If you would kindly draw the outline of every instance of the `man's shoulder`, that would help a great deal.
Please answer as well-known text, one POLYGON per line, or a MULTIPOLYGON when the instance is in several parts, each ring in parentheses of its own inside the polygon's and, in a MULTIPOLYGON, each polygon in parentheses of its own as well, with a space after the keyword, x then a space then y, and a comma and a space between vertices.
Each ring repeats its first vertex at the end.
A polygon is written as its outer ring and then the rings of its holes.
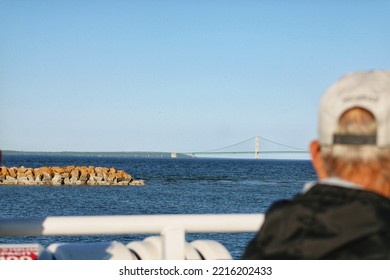
POLYGON ((306 192, 297 195, 289 200, 281 200, 274 203, 267 212, 264 224, 243 257, 250 258, 299 259, 338 258, 344 259, 357 258, 389 258, 390 252, 390 204, 389 200, 375 193, 357 189, 343 188, 337 186, 317 184, 306 192), (372 246, 381 250, 370 250, 372 246))
POLYGON ((306 192, 302 194, 296 196, 291 200, 294 202, 316 201, 320 201, 324 203, 330 203, 330 205, 342 203, 349 203, 355 201, 361 201, 365 203, 370 203, 376 206, 386 207, 390 207, 390 199, 387 198, 377 193, 360 188, 354 188, 336 185, 328 184, 317 183, 310 189, 306 192))
POLYGON ((304 220, 318 220, 320 216, 322 221, 327 220, 333 222, 337 220, 342 223, 349 224, 351 219, 351 215, 361 215, 361 219, 368 221, 379 222, 385 227, 390 229, 390 219, 386 218, 390 216, 390 200, 376 193, 359 189, 344 188, 337 186, 317 184, 306 192, 298 194, 290 200, 280 200, 273 203, 266 212, 266 223, 278 224, 282 221, 288 220, 291 222, 300 223, 304 220))

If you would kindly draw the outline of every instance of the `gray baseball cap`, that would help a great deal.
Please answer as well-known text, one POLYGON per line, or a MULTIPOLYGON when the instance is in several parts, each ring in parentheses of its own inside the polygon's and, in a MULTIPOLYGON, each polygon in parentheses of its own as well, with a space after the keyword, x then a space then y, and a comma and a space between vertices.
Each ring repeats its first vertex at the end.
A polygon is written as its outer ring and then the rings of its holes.
POLYGON ((390 70, 372 70, 374 71, 358 72, 351 73, 344 76, 331 86, 322 98, 320 102, 318 140, 321 145, 346 144, 353 145, 376 145, 380 147, 390 147, 390 70), (374 115, 377 123, 377 135, 338 135, 336 132, 339 120, 343 113, 355 107, 359 107, 369 111, 374 115))

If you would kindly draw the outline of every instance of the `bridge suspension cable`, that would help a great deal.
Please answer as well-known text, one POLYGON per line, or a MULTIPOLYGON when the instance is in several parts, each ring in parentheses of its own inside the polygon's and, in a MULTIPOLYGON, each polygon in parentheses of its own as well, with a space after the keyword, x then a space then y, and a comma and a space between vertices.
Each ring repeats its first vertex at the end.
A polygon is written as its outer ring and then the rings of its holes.
POLYGON ((298 148, 291 146, 279 143, 259 136, 260 139, 274 144, 285 147, 293 149, 303 151, 307 151, 304 149, 298 148))
POLYGON ((192 154, 193 156, 197 155, 228 154, 251 154, 255 153, 255 158, 258 159, 258 154, 274 154, 303 153, 307 153, 308 151, 304 149, 295 147, 277 142, 263 137, 258 136, 254 136, 234 144, 215 149, 199 152, 190 152, 184 154, 192 154), (222 151, 239 145, 240 145, 246 142, 254 140, 256 138, 255 150, 249 151, 222 151), (267 151, 259 150, 259 145, 260 139, 267 142, 283 147, 288 148, 293 150, 277 150, 267 151))
POLYGON ((244 143, 254 139, 256 137, 253 137, 249 138, 238 143, 236 143, 232 145, 227 146, 215 149, 207 151, 204 152, 216 152, 221 150, 230 148, 236 146, 237 146, 244 143))

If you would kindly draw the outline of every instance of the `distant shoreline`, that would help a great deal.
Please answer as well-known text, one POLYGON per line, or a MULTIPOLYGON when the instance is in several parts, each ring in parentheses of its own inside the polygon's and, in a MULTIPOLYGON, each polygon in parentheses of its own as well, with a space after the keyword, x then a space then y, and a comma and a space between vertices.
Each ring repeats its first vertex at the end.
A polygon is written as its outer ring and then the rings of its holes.
POLYGON ((185 154, 180 153, 158 152, 77 152, 71 151, 53 152, 31 151, 24 151, 6 150, 2 150, 3 155, 26 155, 31 156, 31 155, 54 156, 91 156, 114 157, 129 157, 152 158, 174 158, 172 157, 181 158, 191 158, 192 156, 185 154))
MULTIPOLYGON (((54 152, 32 151, 3 150, 2 152, 3 156, 15 155, 16 156, 58 156, 81 157, 96 157, 131 158, 166 158, 164 159, 173 158, 180 158, 184 159, 197 158, 203 158, 196 155, 194 157, 190 154, 179 153, 161 152, 149 152, 145 151, 131 152, 80 152, 70 151, 54 152)), ((284 159, 280 158, 260 158, 260 160, 281 160, 304 161, 308 161, 311 159, 294 159, 288 158, 284 159)), ((254 159, 252 158, 224 158, 214 157, 208 159, 238 159, 243 160, 254 159)))

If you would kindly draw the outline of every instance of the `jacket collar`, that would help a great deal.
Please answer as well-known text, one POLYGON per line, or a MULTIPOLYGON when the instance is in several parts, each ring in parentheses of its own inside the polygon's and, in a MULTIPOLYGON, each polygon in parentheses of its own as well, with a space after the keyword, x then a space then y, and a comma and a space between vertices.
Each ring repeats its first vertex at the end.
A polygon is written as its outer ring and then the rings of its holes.
POLYGON ((322 179, 318 181, 314 181, 306 183, 303 188, 302 193, 306 193, 308 191, 314 186, 318 184, 324 185, 328 185, 345 188, 356 189, 362 190, 365 188, 352 182, 336 177, 329 177, 331 178, 322 179))

